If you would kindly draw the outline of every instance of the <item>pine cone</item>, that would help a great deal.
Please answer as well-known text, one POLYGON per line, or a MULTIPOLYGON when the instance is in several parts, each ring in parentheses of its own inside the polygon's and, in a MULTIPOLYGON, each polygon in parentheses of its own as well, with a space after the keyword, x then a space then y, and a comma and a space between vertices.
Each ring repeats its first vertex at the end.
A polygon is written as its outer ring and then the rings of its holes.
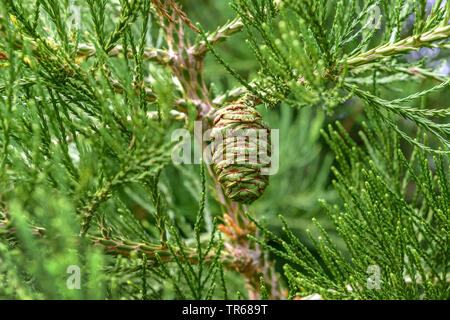
POLYGON ((269 175, 262 175, 262 169, 270 167, 271 146, 270 145, 270 130, 262 120, 261 116, 256 110, 252 99, 246 96, 218 110, 215 115, 214 126, 211 135, 212 147, 213 167, 219 182, 222 186, 227 197, 234 201, 248 204, 259 198, 263 193, 269 182, 269 175))

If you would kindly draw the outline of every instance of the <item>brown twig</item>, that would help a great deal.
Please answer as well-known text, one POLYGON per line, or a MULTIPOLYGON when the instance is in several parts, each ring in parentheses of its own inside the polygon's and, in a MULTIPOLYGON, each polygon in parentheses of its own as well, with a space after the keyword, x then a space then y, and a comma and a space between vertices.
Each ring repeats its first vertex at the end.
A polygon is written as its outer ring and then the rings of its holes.
POLYGON ((0 51, 0 60, 8 60, 8 56, 4 53, 0 51))

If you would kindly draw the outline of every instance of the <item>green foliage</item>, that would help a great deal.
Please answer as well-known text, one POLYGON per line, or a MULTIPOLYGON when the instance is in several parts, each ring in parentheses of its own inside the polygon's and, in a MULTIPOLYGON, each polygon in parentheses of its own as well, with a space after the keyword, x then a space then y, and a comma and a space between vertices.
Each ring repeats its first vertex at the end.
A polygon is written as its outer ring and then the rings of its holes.
POLYGON ((426 2, 419 4, 413 1, 365 1, 363 6, 357 1, 281 1, 277 7, 269 0, 236 0, 233 6, 243 22, 249 37, 247 41, 260 65, 259 75, 249 85, 218 56, 220 61, 242 82, 244 86, 271 106, 282 100, 299 107, 315 105, 320 106, 330 113, 339 105, 355 94, 366 103, 377 106, 378 115, 404 138, 411 143, 418 144, 413 138, 396 125, 396 116, 410 120, 436 137, 445 149, 439 150, 428 147, 429 151, 448 153, 449 126, 435 118, 446 118, 450 116, 448 108, 420 110, 406 106, 405 103, 436 90, 449 87, 450 83, 447 78, 433 88, 422 90, 406 97, 389 101, 370 93, 372 84, 388 76, 391 83, 399 79, 406 73, 423 77, 436 77, 442 79, 440 75, 423 67, 425 61, 413 66, 395 58, 399 55, 426 46, 437 48, 445 48, 449 45, 444 41, 438 42, 450 35, 450 27, 448 23, 448 2, 446 10, 442 10, 443 1, 436 1, 429 15, 425 16, 426 2), (402 25, 413 11, 417 17, 412 34, 402 40, 398 40, 402 25), (376 32, 381 23, 380 6, 384 9, 386 24, 383 30, 383 36, 376 38, 376 32), (366 86, 361 81, 366 77, 374 78, 366 86))
POLYGON ((440 71, 448 55, 450 2, 438 0, 431 7, 427 1, 347 0, 234 0, 230 6, 219 0, 200 4, 189 1, 99 0, 2 0, 0 7, 0 299, 276 299, 304 297, 330 299, 449 299, 449 217, 450 199, 448 169, 449 139, 449 76, 440 71), (272 129, 280 129, 280 166, 261 198, 247 206, 232 201, 224 191, 211 165, 174 164, 170 158, 176 144, 171 138, 176 129, 194 130, 194 121, 202 121, 203 131, 210 129, 217 110, 243 96, 263 104, 257 110, 272 129), (68 281, 75 265, 81 272, 80 289, 71 289, 68 281), (433 48, 438 55, 416 59, 412 52, 420 56, 421 48, 433 48))
POLYGON ((268 246, 271 251, 288 261, 284 268, 289 282, 291 296, 308 296, 316 293, 327 299, 448 299, 450 293, 448 284, 449 266, 449 195, 448 164, 441 154, 429 159, 423 150, 416 148, 407 160, 399 146, 398 136, 390 131, 378 120, 365 125, 366 131, 360 133, 367 151, 354 143, 340 124, 336 122, 336 130, 330 126, 328 133, 323 133, 337 156, 338 167, 333 169, 336 179, 333 183, 344 205, 332 206, 322 201, 329 216, 346 245, 348 256, 338 249, 322 226, 314 221, 321 236, 315 237, 308 231, 309 237, 319 255, 313 256, 308 248, 294 236, 284 218, 280 215, 288 241, 284 240, 263 226, 268 239, 279 243, 283 250, 268 246), (378 271, 379 280, 378 286, 369 281, 368 277, 378 271))
POLYGON ((262 130, 269 137, 270 131, 262 120, 261 116, 256 110, 251 101, 245 97, 219 110, 215 115, 214 128, 211 135, 211 144, 215 147, 212 155, 213 159, 217 158, 221 160, 214 160, 214 170, 218 177, 218 181, 222 184, 226 196, 234 201, 249 204, 260 198, 269 183, 269 176, 263 172, 271 168, 268 159, 247 164, 239 164, 249 155, 265 154, 260 149, 267 150, 266 154, 271 155, 271 145, 263 146, 257 139, 257 135, 260 135, 262 130), (244 132, 249 131, 249 146, 244 148, 233 141, 229 141, 226 134, 231 134, 237 136, 239 132, 244 132), (229 154, 237 155, 236 163, 229 163, 229 154), (217 140, 222 144, 222 139, 226 139, 223 146, 214 142, 217 140))
POLYGON ((86 240, 73 237, 81 229, 76 220, 75 211, 70 202, 65 198, 51 196, 50 190, 46 190, 42 187, 38 187, 27 199, 33 203, 33 210, 29 211, 18 201, 9 202, 7 213, 13 221, 6 223, 7 232, 2 228, 0 250, 0 259, 1 263, 0 276, 2 280, 0 291, 1 298, 18 299, 102 299, 105 295, 104 287, 105 279, 103 271, 104 257, 98 249, 91 246, 86 240), (72 272, 70 266, 76 266, 83 270, 81 281, 85 284, 78 290, 67 290, 67 283, 72 272), (31 231, 29 225, 30 221, 39 225, 39 229, 31 231), (9 231, 15 230, 14 237, 9 231))

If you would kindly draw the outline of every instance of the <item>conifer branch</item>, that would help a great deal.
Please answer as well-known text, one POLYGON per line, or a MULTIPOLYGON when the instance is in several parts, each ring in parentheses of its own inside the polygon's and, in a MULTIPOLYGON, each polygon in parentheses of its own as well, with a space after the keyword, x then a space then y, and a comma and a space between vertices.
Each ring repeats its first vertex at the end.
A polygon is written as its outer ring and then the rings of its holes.
MULTIPOLYGON (((166 32, 169 50, 170 55, 174 58, 169 66, 182 84, 187 98, 192 101, 197 102, 199 109, 198 114, 203 118, 204 130, 210 129, 210 124, 204 117, 212 114, 216 108, 206 87, 203 72, 203 63, 205 48, 200 42, 199 46, 193 46, 186 40, 181 20, 174 17, 165 21, 162 18, 161 23, 166 32)), ((258 297, 260 288, 259 279, 261 272, 267 283, 273 284, 271 293, 273 298, 280 297, 278 290, 278 283, 273 266, 268 267, 267 257, 257 248, 253 249, 249 247, 250 242, 247 240, 242 243, 233 243, 233 237, 230 245, 225 244, 225 248, 232 254, 236 254, 235 265, 235 270, 241 273, 248 281, 250 295, 255 298, 258 297), (248 255, 252 256, 249 260, 248 255)), ((222 189, 215 175, 208 165, 208 172, 213 179, 219 200, 232 218, 227 220, 228 223, 234 221, 236 222, 231 226, 224 225, 221 229, 224 233, 230 227, 236 226, 239 220, 245 219, 241 210, 238 204, 231 201, 224 196, 222 189)), ((228 35, 240 30, 241 26, 241 22, 237 20, 228 25, 223 29, 219 29, 217 33, 212 36, 211 40, 217 42, 224 38, 228 35)), ((254 234, 254 230, 249 228, 246 223, 243 227, 246 232, 254 234)), ((200 137, 196 137, 202 144, 203 149, 207 147, 205 141, 200 137)), ((208 42, 208 48, 212 45, 208 42)))
MULTIPOLYGON (((162 65, 167 65, 170 61, 167 51, 163 49, 152 48, 152 49, 145 49, 142 56, 143 60, 146 60, 158 63, 162 65)), ((78 46, 78 58, 87 59, 96 55, 97 53, 95 47, 90 45, 80 43, 78 46)), ((111 57, 116 57, 114 56, 124 55, 125 53, 121 45, 117 45, 107 53, 111 57)), ((133 58, 133 53, 130 49, 126 53, 127 57, 133 58)))
POLYGON ((206 36, 206 40, 202 40, 196 44, 196 50, 198 55, 203 55, 209 50, 209 46, 215 46, 219 44, 235 33, 242 31, 244 27, 244 24, 240 18, 235 18, 235 19, 227 23, 219 28, 215 31, 211 33, 206 36))
POLYGON ((444 94, 450 85, 449 76, 442 73, 449 34, 450 3, 438 0, 428 10, 429 1, 343 0, 237 0, 231 5, 238 15, 207 34, 199 23, 194 23, 175 0, 77 1, 81 17, 76 26, 65 23, 71 14, 68 2, 3 0, 0 11, 0 281, 0 298, 101 299, 212 299, 234 297, 234 282, 254 299, 449 299, 449 203, 448 161, 450 130, 444 94), (173 133, 192 128, 195 120, 202 122, 202 130, 193 130, 203 152, 210 148, 203 135, 211 128, 265 127, 262 117, 283 135, 280 142, 281 160, 279 173, 271 178, 264 197, 259 198, 269 181, 240 165, 224 167, 231 175, 224 180, 223 167, 201 164, 199 175, 196 166, 170 165, 173 133), (219 44, 238 32, 246 32, 248 48, 255 55, 250 68, 240 69, 243 55, 228 63, 221 57, 219 44), (69 263, 83 269, 83 287, 79 290, 67 290, 65 281, 58 281, 69 263), (210 52, 230 75, 213 74, 213 67, 204 61, 210 52), (281 110, 252 110, 261 103, 281 110), (339 120, 322 131, 322 125, 332 119, 339 120), (274 264, 283 263, 283 280, 274 264), (307 230, 311 216, 316 233, 307 230), (227 90, 234 79, 242 86, 227 90), (371 270, 379 276, 370 283, 371 270), (437 50, 427 56, 425 47, 437 50), (256 199, 250 210, 245 204, 256 199), (240 174, 250 172, 245 182, 240 174))
POLYGON ((432 43, 436 41, 445 39, 450 36, 450 24, 445 26, 438 26, 431 30, 423 34, 411 36, 394 43, 387 43, 367 51, 367 52, 357 54, 351 57, 345 59, 340 63, 346 65, 351 68, 357 67, 366 64, 372 63, 386 57, 402 54, 418 49, 422 47, 432 46, 432 43))

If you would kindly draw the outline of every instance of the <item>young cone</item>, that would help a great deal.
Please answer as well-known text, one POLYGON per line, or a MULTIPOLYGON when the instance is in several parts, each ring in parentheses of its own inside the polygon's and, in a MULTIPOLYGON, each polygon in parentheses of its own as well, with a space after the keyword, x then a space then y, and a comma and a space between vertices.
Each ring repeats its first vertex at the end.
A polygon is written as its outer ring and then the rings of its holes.
POLYGON ((254 107, 254 100, 248 96, 244 96, 238 100, 222 108, 216 112, 214 120, 214 126, 211 135, 213 158, 213 166, 215 171, 227 197, 234 201, 248 204, 259 198, 263 193, 269 182, 269 176, 262 173, 270 167, 271 146, 269 142, 270 138, 270 130, 262 120, 261 116, 254 107))

